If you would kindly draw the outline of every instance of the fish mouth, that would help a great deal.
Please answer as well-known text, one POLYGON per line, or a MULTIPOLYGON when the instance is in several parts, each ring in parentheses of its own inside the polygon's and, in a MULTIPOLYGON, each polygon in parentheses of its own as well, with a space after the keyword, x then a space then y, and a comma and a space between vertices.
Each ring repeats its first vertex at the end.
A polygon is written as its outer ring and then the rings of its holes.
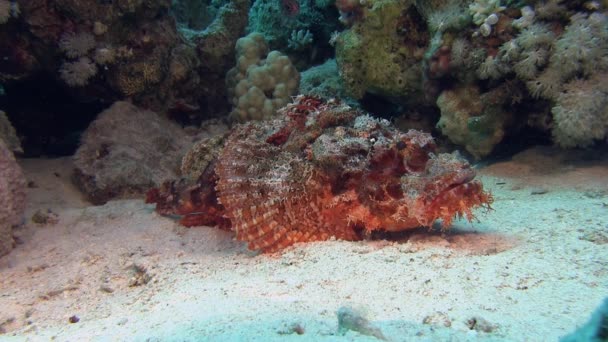
POLYGON ((450 227, 452 220, 456 217, 466 216, 468 219, 472 217, 471 210, 472 209, 483 204, 484 200, 479 196, 483 194, 482 186, 480 182, 474 180, 476 175, 475 169, 470 168, 464 168, 454 172, 454 170, 437 182, 444 185, 431 200, 425 203, 425 210, 424 219, 421 223, 425 226, 430 226, 438 219, 442 219, 442 226, 445 228, 450 227))
POLYGON ((453 182, 427 205, 427 221, 429 225, 437 219, 442 219, 442 227, 448 228, 455 217, 464 217, 469 221, 473 220, 474 216, 471 211, 478 207, 484 207, 489 208, 493 200, 491 194, 484 191, 482 184, 478 181, 474 180, 475 174, 472 172, 458 178, 453 182))
POLYGON ((472 169, 467 169, 462 172, 460 172, 452 179, 451 180, 449 184, 446 188, 442 193, 448 192, 453 190, 454 189, 464 185, 473 181, 476 176, 476 172, 472 169))

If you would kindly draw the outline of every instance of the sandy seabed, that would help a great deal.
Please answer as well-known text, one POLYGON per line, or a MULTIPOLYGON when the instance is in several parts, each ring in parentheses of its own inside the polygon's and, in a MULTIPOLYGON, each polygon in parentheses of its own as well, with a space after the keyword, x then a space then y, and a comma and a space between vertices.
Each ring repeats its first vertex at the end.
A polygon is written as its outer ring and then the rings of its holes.
POLYGON ((39 341, 370 341, 383 339, 390 341, 555 341, 585 323, 591 313, 608 294, 608 155, 600 152, 564 152, 541 146, 523 152, 506 161, 498 161, 479 168, 479 177, 495 196, 494 211, 478 213, 478 221, 471 224, 459 220, 448 233, 416 230, 393 239, 356 242, 332 241, 296 245, 277 255, 259 255, 249 251, 228 232, 207 227, 185 229, 172 220, 160 216, 141 200, 112 201, 102 206, 90 206, 70 183, 70 159, 20 160, 32 187, 28 189, 27 223, 16 231, 20 245, 0 262, 0 340, 39 341), (337 311, 348 307, 356 323, 339 328, 337 311), (36 214, 45 218, 47 223, 34 223, 31 218, 36 214))

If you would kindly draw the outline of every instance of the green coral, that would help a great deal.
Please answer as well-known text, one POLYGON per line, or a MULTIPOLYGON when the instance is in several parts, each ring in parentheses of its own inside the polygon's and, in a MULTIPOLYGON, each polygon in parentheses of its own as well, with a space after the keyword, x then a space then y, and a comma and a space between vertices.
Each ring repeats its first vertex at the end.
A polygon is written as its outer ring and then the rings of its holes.
POLYGON ((330 59, 323 64, 318 66, 312 67, 301 73, 300 88, 299 90, 301 94, 317 96, 325 99, 336 98, 340 98, 344 99, 346 96, 338 71, 337 65, 335 59, 330 59))
POLYGON ((288 45, 292 32, 305 31, 310 31, 314 36, 316 40, 327 41, 330 34, 338 28, 338 23, 337 18, 333 17, 334 12, 325 10, 327 3, 310 1, 295 1, 297 5, 297 9, 286 9, 288 2, 279 0, 256 0, 253 4, 249 12, 249 19, 247 29, 247 33, 257 32, 261 33, 271 49, 282 50, 290 49, 288 45))
POLYGON ((422 85, 422 65, 421 61, 428 42, 426 27, 420 27, 410 24, 420 22, 418 13, 413 5, 413 1, 401 0, 377 0, 370 3, 369 7, 363 9, 364 20, 356 21, 350 29, 341 33, 336 42, 336 58, 347 93, 354 98, 361 98, 367 92, 389 97, 399 97, 403 98, 420 94, 422 85))
POLYGON ((215 1, 203 0, 173 0, 172 3, 171 11, 177 22, 178 26, 182 29, 202 30, 208 26, 214 19, 221 4, 215 3, 215 1))

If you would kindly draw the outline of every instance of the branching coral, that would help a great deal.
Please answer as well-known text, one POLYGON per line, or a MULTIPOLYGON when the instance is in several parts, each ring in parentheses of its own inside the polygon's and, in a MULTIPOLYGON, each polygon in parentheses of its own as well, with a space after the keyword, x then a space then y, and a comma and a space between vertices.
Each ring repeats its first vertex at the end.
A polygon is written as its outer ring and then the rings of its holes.
MULTIPOLYGON (((602 123, 605 118, 603 108, 605 101, 605 90, 601 87, 596 75, 605 75, 608 70, 608 16, 600 12, 572 14, 568 25, 562 30, 558 23, 548 23, 538 18, 556 17, 547 15, 537 16, 533 8, 527 7, 521 18, 513 23, 520 30, 515 38, 504 42, 499 48, 496 56, 488 56, 476 71, 479 79, 508 80, 514 77, 525 83, 532 98, 542 98, 548 100, 552 107, 553 119, 552 129, 555 142, 564 147, 585 146, 605 136, 606 127, 602 123), (528 13, 525 25, 523 24, 525 13, 528 13)), ((562 10, 559 0, 537 5, 547 10, 551 5, 556 10, 562 10)))
POLYGON ((555 36, 545 24, 534 23, 523 28, 516 38, 505 42, 500 47, 496 57, 486 61, 485 69, 489 69, 488 61, 492 61, 495 72, 490 72, 480 73, 481 79, 490 78, 496 79, 514 71, 518 78, 524 81, 531 80, 537 77, 542 69, 547 65, 555 36))
POLYGON ((567 2, 567 0, 547 0, 545 1, 537 1, 535 8, 535 16, 540 19, 547 20, 554 20, 568 17, 568 11, 565 5, 567 2))
MULTIPOLYGON (((595 13, 590 15, 579 13, 571 16, 571 22, 566 28, 564 32, 553 44, 548 66, 543 70, 537 78, 532 80, 527 83, 531 93, 535 96, 553 100, 556 100, 564 84, 576 77, 587 77, 598 71, 608 70, 608 20, 605 14, 595 13)), ((525 43, 532 46, 540 39, 545 47, 545 41, 551 41, 553 35, 545 29, 543 31, 535 30, 535 34, 526 36, 520 43, 523 47, 525 43)), ((537 24, 531 27, 538 27, 537 24)))
POLYGON ((490 79, 499 79, 509 71, 509 66, 501 61, 500 59, 493 56, 487 56, 485 60, 479 66, 477 71, 477 75, 481 80, 490 79))
POLYGON ((291 36, 288 41, 288 47, 295 51, 299 51, 303 50, 311 45, 313 41, 313 37, 312 33, 308 30, 293 30, 291 36))

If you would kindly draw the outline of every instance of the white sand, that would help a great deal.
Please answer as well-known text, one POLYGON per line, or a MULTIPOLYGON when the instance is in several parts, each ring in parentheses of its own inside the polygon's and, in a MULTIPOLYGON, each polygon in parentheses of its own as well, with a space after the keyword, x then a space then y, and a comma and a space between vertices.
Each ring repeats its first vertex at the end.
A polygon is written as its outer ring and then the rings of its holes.
POLYGON ((269 341, 280 340, 317 341, 373 341, 381 334, 389 341, 438 340, 554 341, 584 323, 608 291, 608 159, 583 162, 579 153, 557 153, 550 148, 528 150, 507 162, 497 162, 480 170, 480 177, 495 196, 494 211, 478 214, 479 223, 459 222, 447 235, 418 230, 395 241, 331 242, 302 244, 275 255, 257 255, 249 251, 228 232, 204 227, 187 229, 157 214, 140 200, 113 201, 98 207, 88 205, 70 184, 70 159, 21 161, 27 175, 38 187, 29 189, 28 223, 16 232, 22 243, 10 254, 0 259, 0 331, 0 340, 63 341, 107 340, 150 341, 269 341), (367 330, 338 332, 337 310, 348 305, 369 319, 367 330), (58 223, 34 224, 30 218, 39 209, 57 214, 58 223), (76 324, 67 320, 74 315, 80 319, 76 324), (478 323, 471 329, 473 317, 478 323))

